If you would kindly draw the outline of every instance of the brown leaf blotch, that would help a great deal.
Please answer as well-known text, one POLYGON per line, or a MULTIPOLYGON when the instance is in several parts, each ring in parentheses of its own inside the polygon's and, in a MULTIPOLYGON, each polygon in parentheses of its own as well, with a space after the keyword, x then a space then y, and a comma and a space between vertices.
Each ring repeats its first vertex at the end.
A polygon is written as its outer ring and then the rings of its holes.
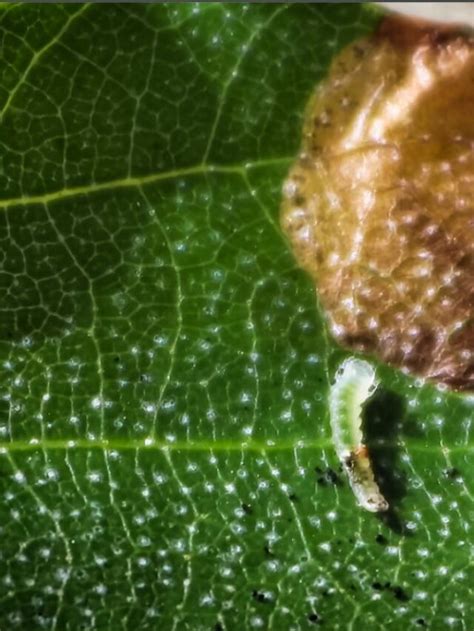
POLYGON ((341 52, 334 61, 326 80, 319 85, 309 104, 305 120, 302 150, 285 183, 282 222, 298 260, 314 279, 334 337, 345 347, 374 354, 379 358, 406 371, 460 390, 474 390, 474 37, 457 30, 388 17, 375 35, 356 42, 341 52))

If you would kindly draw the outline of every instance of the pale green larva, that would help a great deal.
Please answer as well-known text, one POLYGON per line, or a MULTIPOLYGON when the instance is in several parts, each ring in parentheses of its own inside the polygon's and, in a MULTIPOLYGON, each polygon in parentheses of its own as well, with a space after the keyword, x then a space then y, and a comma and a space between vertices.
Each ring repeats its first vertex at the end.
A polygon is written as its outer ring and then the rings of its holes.
POLYGON ((330 419, 334 443, 337 454, 348 476, 350 484, 360 506, 371 512, 380 512, 388 509, 388 503, 381 493, 375 480, 367 449, 363 442, 362 427, 362 406, 373 393, 377 385, 375 371, 369 363, 355 358, 351 358, 344 361, 337 372, 335 382, 330 391, 330 419))

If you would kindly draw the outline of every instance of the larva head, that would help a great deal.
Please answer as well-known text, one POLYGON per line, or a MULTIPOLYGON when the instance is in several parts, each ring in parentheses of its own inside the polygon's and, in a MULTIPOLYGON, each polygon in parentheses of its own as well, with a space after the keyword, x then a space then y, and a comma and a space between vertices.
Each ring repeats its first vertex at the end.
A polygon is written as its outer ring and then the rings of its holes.
POLYGON ((457 30, 410 23, 396 18, 387 19, 375 35, 352 44, 335 59, 327 78, 318 88, 307 109, 302 153, 285 183, 282 221, 299 261, 315 279, 334 336, 343 346, 372 354, 411 373, 459 389, 474 390, 474 81, 474 38, 457 30))

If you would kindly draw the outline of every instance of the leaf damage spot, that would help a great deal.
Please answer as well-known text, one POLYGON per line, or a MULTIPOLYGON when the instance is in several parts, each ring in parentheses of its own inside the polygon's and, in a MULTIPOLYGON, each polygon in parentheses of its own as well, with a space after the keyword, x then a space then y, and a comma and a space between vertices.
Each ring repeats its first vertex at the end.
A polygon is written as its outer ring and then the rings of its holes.
POLYGON ((373 354, 381 360, 414 375, 459 390, 474 390, 474 218, 472 200, 474 193, 474 83, 474 36, 459 29, 391 17, 385 19, 376 33, 349 46, 336 57, 326 80, 318 86, 307 108, 301 153, 283 186, 282 224, 292 243, 297 260, 314 278, 334 338, 344 347, 373 354))

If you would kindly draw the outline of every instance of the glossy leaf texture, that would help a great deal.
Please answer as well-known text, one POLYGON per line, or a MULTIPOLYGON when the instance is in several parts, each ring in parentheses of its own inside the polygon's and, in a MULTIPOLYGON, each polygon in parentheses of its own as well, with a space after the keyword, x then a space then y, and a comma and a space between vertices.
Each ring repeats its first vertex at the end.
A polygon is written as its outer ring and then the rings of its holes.
POLYGON ((367 411, 367 432, 381 486, 394 509, 384 521, 357 508, 348 485, 338 471, 328 420, 328 388, 335 368, 344 356, 327 336, 311 280, 298 267, 279 226, 281 186, 300 146, 303 107, 336 52, 349 42, 374 28, 379 16, 370 7, 358 5, 173 4, 167 5, 3 5, 0 11, 2 62, 0 66, 0 290, 0 482, 0 628, 11 630, 152 630, 327 629, 471 628, 473 621, 472 585, 473 457, 472 401, 422 385, 386 367, 376 367, 382 386, 367 411))

